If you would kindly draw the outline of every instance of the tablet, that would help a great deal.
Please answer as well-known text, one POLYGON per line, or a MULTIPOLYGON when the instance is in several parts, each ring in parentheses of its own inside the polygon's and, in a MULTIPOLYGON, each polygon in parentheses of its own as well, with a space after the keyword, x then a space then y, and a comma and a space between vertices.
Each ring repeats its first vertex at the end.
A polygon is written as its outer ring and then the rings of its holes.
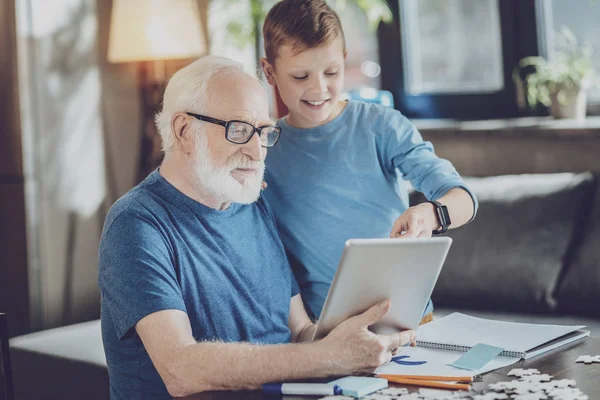
POLYGON ((334 328, 346 319, 362 313, 378 302, 387 299, 391 300, 391 307, 388 313, 380 322, 370 328, 373 332, 390 333, 406 329, 416 330, 420 322, 445 260, 452 241, 450 237, 434 237, 432 238, 397 239, 351 239, 347 241, 337 270, 328 294, 312 340, 323 338, 334 328))

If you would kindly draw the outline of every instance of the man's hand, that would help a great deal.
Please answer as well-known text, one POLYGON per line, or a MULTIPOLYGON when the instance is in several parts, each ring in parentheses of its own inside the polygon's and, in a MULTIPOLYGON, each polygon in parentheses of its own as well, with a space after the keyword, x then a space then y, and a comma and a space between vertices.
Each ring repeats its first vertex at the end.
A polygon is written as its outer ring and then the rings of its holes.
POLYGON ((336 368, 336 374, 343 375, 361 372, 372 373, 377 367, 390 361, 397 348, 408 343, 414 344, 416 335, 414 331, 404 331, 389 335, 379 335, 369 331, 368 327, 377 323, 385 316, 391 306, 388 299, 375 305, 362 314, 348 319, 331 331, 322 341, 326 342, 332 353, 336 368))
POLYGON ((409 208, 396 220, 390 233, 390 238, 413 238, 432 237, 432 231, 439 229, 437 217, 434 206, 431 203, 425 202, 409 208))

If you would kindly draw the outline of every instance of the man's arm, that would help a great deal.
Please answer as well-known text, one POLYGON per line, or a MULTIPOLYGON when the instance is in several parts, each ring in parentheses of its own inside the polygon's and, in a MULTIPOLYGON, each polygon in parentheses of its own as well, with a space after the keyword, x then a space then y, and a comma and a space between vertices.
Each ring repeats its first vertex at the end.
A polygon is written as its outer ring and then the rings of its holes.
POLYGON ((306 311, 300 294, 298 294, 291 299, 290 304, 289 322, 288 325, 290 329, 292 337, 292 342, 306 342, 311 341, 316 328, 316 324, 312 322, 306 311))
POLYGON ((348 374, 360 371, 372 372, 375 368, 391 359, 392 350, 415 339, 413 331, 406 331, 391 335, 376 335, 367 328, 381 319, 389 309, 389 302, 381 302, 362 314, 344 321, 323 340, 309 343, 273 345, 262 346, 244 343, 196 342, 193 337, 189 320, 185 313, 177 310, 165 310, 148 315, 137 323, 136 329, 153 363, 164 382, 170 395, 177 398, 205 391, 224 390, 257 389, 264 383, 348 374))
POLYGON ((153 363, 163 380, 170 395, 180 397, 204 391, 243 389, 258 389, 264 382, 279 381, 293 378, 324 377, 333 373, 332 363, 324 355, 329 351, 321 344, 289 344, 269 346, 261 346, 243 343, 204 342, 198 343, 193 338, 190 323, 186 314, 177 310, 165 310, 147 316, 136 325, 136 329, 153 363))

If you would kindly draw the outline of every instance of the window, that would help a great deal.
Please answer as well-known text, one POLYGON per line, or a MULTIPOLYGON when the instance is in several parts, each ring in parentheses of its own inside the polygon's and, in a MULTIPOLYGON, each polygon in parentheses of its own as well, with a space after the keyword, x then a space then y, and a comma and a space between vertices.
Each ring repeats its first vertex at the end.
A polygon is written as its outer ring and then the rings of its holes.
MULTIPOLYGON (((538 30, 541 44, 540 49, 541 54, 551 59, 555 48, 554 33, 559 30, 564 26, 570 29, 578 39, 580 43, 588 42, 593 49, 594 66, 598 74, 600 74, 600 25, 598 22, 598 16, 600 16, 600 2, 593 0, 566 1, 562 0, 538 0, 536 3, 536 9, 538 17, 538 30)), ((600 104, 600 88, 595 88, 589 92, 588 97, 589 102, 593 104, 600 104)))
POLYGON ((208 7, 208 29, 210 40, 210 53, 235 60, 242 63, 246 72, 252 75, 256 74, 259 67, 257 64, 253 37, 248 36, 251 22, 250 16, 251 12, 249 2, 245 1, 238 2, 234 8, 231 1, 210 1, 208 7), (232 21, 240 21, 242 27, 249 31, 241 31, 234 35, 225 27, 232 21))
POLYGON ((502 51, 499 8, 496 0, 467 0, 463 1, 429 0, 406 0, 400 3, 401 26, 404 30, 403 41, 406 89, 408 93, 415 95, 426 93, 484 93, 501 91, 504 87, 504 80, 502 68, 502 51))
POLYGON ((382 88, 393 93, 395 106, 409 118, 442 118, 477 119, 516 117, 520 113, 516 99, 516 89, 512 79, 512 71, 522 57, 529 55, 537 55, 537 38, 535 24, 535 0, 506 1, 502 0, 387 0, 394 17, 393 24, 381 25, 379 31, 380 47, 386 49, 380 54, 382 88))
MULTIPOLYGON (((532 114, 530 110, 517 108, 517 92, 511 73, 523 57, 540 55, 552 58, 555 48, 554 33, 564 26, 570 28, 580 42, 589 42, 594 50, 596 72, 600 73, 600 26, 597 22, 600 11, 600 0, 581 0, 575 1, 549 0, 387 0, 395 19, 393 25, 380 26, 379 35, 380 47, 386 50, 380 54, 382 88, 391 91, 397 108, 410 118, 442 118, 477 119, 515 117, 532 114)), ((588 92, 588 114, 600 113, 600 87, 588 92)), ((539 107, 534 111, 540 115, 548 115, 545 107, 539 107)))
POLYGON ((348 53, 345 65, 345 75, 344 90, 352 90, 366 87, 379 89, 381 85, 380 80, 380 76, 379 51, 376 32, 369 27, 369 22, 367 16, 364 11, 359 8, 356 1, 350 1, 343 3, 340 1, 336 10, 341 20, 342 26, 344 30, 348 53))

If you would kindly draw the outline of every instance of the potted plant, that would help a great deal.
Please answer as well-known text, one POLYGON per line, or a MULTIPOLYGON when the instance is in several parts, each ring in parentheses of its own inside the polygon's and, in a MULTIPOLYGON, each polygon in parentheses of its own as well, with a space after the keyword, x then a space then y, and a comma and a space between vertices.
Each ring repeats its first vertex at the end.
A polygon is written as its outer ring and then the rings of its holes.
POLYGON ((516 83, 518 91, 523 92, 529 106, 533 108, 540 103, 550 108, 553 118, 574 118, 582 121, 586 116, 587 91, 594 85, 598 83, 591 57, 593 51, 589 45, 579 46, 576 38, 569 28, 563 27, 556 37, 556 52, 550 60, 543 57, 526 57, 521 60, 513 73, 513 79, 516 83), (524 80, 520 77, 524 71, 524 80))

